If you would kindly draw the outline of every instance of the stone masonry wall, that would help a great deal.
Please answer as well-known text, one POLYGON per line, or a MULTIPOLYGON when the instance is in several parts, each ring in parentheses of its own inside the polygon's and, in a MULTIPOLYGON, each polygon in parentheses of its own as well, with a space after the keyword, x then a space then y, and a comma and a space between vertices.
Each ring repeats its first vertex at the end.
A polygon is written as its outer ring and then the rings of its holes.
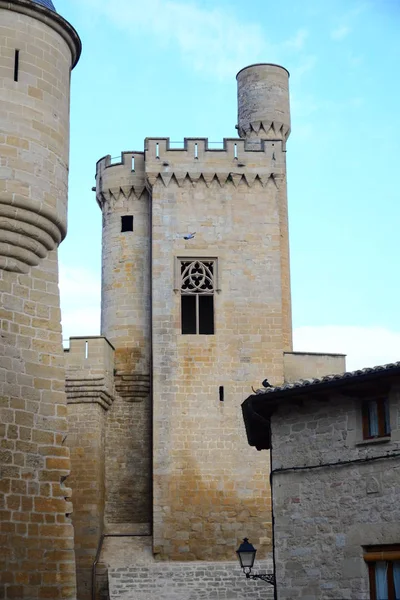
POLYGON ((71 471, 70 484, 73 490, 74 511, 72 517, 74 528, 75 551, 77 572, 77 596, 79 600, 89 600, 91 596, 91 569, 103 528, 104 516, 104 485, 105 410, 99 404, 85 403, 83 404, 69 404, 68 409, 69 424, 68 439, 68 444, 71 450, 71 471))
POLYGON ((70 484, 74 491, 74 509, 72 520, 74 526, 77 575, 77 596, 79 600, 89 600, 91 596, 91 571, 104 525, 105 489, 105 436, 107 411, 113 400, 114 394, 113 370, 114 366, 114 350, 105 338, 99 337, 93 338, 71 338, 69 350, 65 352, 66 362, 66 387, 68 402, 68 418, 69 428, 67 442, 71 452, 71 471, 70 484))
POLYGON ((0 0, 0 348, 0 397, 1 475, 0 598, 28 599, 76 600, 76 584, 73 539, 71 492, 66 483, 70 470, 69 448, 65 444, 67 429, 64 358, 62 348, 58 278, 57 246, 66 234, 69 137, 69 97, 71 68, 79 57, 80 43, 76 32, 61 17, 31 2, 10 2, 0 0), (19 66, 15 77, 15 52, 19 50, 19 66))
MULTIPOLYGON (((232 561, 215 563, 202 562, 166 563, 155 562, 152 556, 151 537, 122 538, 108 538, 105 543, 105 557, 109 564, 109 585, 111 598, 121 600, 153 600, 158 597, 164 600, 202 600, 206 599, 221 600, 273 600, 273 587, 262 581, 254 581, 246 579, 238 564, 233 557, 235 548, 232 548, 232 561)), ((272 562, 270 558, 262 561, 257 561, 257 569, 263 572, 272 572, 272 562)))
POLYGON ((64 360, 62 348, 56 252, 54 251, 28 274, 18 274, 0 271, 0 357, 1 478, 0 489, 2 532, 0 539, 1 573, 0 598, 43 598, 76 600, 73 531, 70 516, 72 510, 71 491, 66 480, 70 472, 69 448, 65 444, 68 424, 67 419, 64 360))
POLYGON ((266 142, 256 151, 247 151, 243 140, 226 140, 224 151, 209 151, 204 140, 187 140, 183 150, 169 150, 167 139, 146 140, 146 170, 152 189, 153 322, 154 482, 154 551, 159 558, 177 560, 228 560, 232 555, 232 549, 245 534, 257 546, 262 557, 271 549, 271 524, 267 455, 248 452, 240 405, 252 385, 258 386, 264 377, 277 384, 283 381, 283 324, 279 185, 286 172, 281 142, 266 142), (218 281, 215 296, 215 335, 181 335, 180 294, 174 269, 174 258, 216 258, 218 262, 218 281), (195 239, 185 241, 182 233, 196 231, 195 239), (219 386, 224 386, 224 402, 219 400, 219 386))
POLYGON ((287 600, 297 598, 351 599, 367 600, 369 593, 368 571, 363 558, 363 546, 400 543, 400 506, 398 500, 398 491, 400 487, 400 457, 389 457, 400 452, 400 399, 399 388, 392 388, 390 395, 390 416, 392 431, 390 440, 362 441, 361 399, 333 396, 326 400, 307 399, 302 406, 283 406, 272 418, 272 444, 273 470, 377 457, 384 457, 379 460, 317 468, 310 470, 273 472, 273 502, 275 518, 275 538, 278 600, 287 600))
POLYGON ((284 352, 284 360, 285 382, 295 382, 301 379, 317 378, 332 374, 339 374, 344 373, 346 369, 345 360, 345 355, 302 352, 284 352))

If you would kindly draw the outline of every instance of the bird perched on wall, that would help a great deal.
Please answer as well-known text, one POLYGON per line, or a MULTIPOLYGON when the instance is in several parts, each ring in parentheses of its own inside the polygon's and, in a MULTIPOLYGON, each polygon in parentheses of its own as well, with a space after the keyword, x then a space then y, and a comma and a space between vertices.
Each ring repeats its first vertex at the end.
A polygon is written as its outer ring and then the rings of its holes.
POLYGON ((265 388, 270 388, 275 387, 273 386, 269 383, 267 379, 264 379, 262 383, 262 386, 265 388))
POLYGON ((193 232, 183 236, 184 241, 185 240, 189 240, 194 238, 196 234, 196 232, 193 232))

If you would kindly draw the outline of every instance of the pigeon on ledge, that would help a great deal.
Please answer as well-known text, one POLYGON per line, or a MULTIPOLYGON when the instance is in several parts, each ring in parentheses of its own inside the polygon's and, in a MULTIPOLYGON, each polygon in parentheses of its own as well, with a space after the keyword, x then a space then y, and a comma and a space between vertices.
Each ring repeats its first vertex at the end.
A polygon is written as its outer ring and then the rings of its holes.
POLYGON ((275 387, 273 386, 269 383, 267 379, 264 379, 262 383, 262 386, 265 388, 270 388, 275 387))

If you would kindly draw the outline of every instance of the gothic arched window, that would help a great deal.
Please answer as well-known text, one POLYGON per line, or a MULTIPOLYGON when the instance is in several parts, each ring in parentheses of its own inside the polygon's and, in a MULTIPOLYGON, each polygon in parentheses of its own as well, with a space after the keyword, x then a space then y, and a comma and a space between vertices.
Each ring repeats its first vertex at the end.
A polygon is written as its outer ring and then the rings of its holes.
POLYGON ((207 335, 214 334, 214 303, 215 281, 215 260, 203 259, 180 259, 180 283, 181 305, 181 328, 182 334, 202 334, 207 335))

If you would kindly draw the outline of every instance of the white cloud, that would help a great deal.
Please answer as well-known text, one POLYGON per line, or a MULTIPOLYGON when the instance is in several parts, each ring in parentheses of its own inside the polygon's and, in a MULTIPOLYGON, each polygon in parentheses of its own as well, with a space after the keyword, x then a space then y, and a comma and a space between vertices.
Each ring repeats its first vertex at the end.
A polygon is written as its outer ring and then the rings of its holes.
POLYGON ((314 69, 317 63, 317 55, 307 55, 302 58, 298 64, 291 68, 291 76, 295 78, 300 79, 304 75, 314 69))
POLYGON ((346 25, 342 25, 338 27, 331 31, 331 38, 336 41, 340 41, 346 37, 348 36, 351 31, 350 27, 346 25))
POLYGON ((366 367, 371 367, 392 362, 400 361, 400 331, 394 331, 376 326, 365 327, 353 326, 327 326, 316 327, 310 326, 299 327, 294 330, 294 347, 295 351, 338 353, 347 354, 346 370, 353 370, 366 367))
POLYGON ((64 343, 72 336, 99 335, 100 329, 100 279, 87 269, 79 267, 68 267, 62 263, 60 265, 60 288, 62 319, 63 335, 64 343))
POLYGON ((232 12, 220 8, 206 9, 199 3, 191 1, 151 0, 112 0, 84 0, 85 4, 92 6, 96 13, 105 16, 118 28, 134 35, 139 31, 145 31, 153 38, 147 42, 164 48, 170 45, 176 45, 185 61, 195 70, 211 72, 218 77, 230 76, 244 65, 259 61, 271 55, 271 48, 259 24, 244 22, 235 17, 232 12))
MULTIPOLYGON (((97 19, 106 19, 119 29, 135 37, 140 32, 146 32, 148 42, 164 50, 169 47, 177 47, 184 62, 192 69, 221 79, 230 77, 244 66, 258 62, 288 62, 289 57, 295 58, 304 47, 308 34, 308 30, 300 29, 291 37, 278 43, 269 42, 267 33, 257 20, 253 22, 243 20, 236 16, 233 10, 216 5, 213 9, 205 6, 198 0, 115 0, 74 0, 82 10, 89 8, 95 14, 97 19)), ((165 60, 162 53, 159 60, 165 60)))
POLYGON ((296 34, 294 37, 289 39, 284 42, 284 45, 289 48, 297 51, 302 50, 304 46, 307 39, 309 35, 308 31, 304 29, 300 29, 296 34))

